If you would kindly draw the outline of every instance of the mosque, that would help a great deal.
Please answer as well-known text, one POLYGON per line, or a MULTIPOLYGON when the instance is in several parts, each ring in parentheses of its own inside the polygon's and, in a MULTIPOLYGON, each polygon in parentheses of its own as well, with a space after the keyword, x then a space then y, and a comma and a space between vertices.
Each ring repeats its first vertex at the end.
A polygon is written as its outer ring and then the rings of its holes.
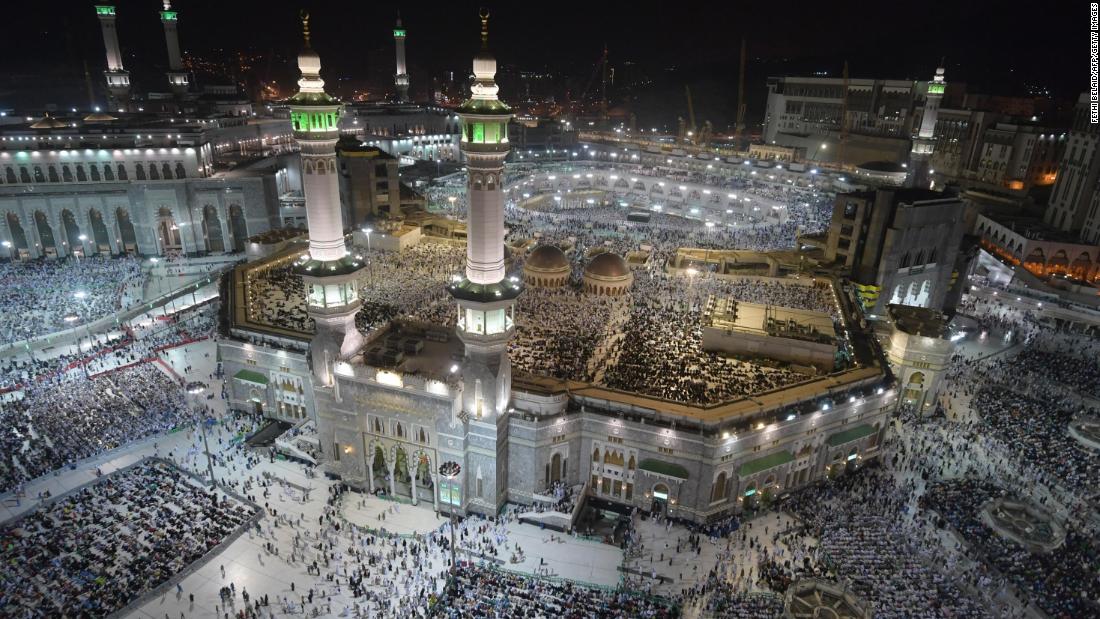
MULTIPOLYGON (((847 296, 832 282, 854 363, 783 388, 713 404, 676 402, 584 382, 514 371, 510 350, 516 331, 517 301, 528 290, 566 286, 573 276, 572 249, 545 244, 532 248, 520 277, 506 276, 504 160, 508 153, 510 108, 497 97, 496 61, 489 48, 488 13, 481 14, 481 47, 474 57, 472 95, 457 110, 460 149, 467 168, 468 213, 464 273, 447 287, 457 319, 456 328, 397 319, 367 333, 358 332, 353 319, 361 304, 357 291, 366 262, 346 248, 335 170, 342 104, 325 93, 318 56, 310 46, 307 20, 304 49, 299 57, 300 92, 288 100, 295 140, 300 150, 309 235, 308 251, 288 250, 264 264, 294 264, 287 286, 303 286, 314 333, 287 326, 257 324, 248 303, 255 262, 237 268, 223 286, 228 336, 219 341, 218 357, 228 381, 230 406, 289 423, 316 420, 322 470, 361 491, 380 493, 445 512, 496 515, 506 503, 554 502, 547 489, 558 483, 577 488, 583 497, 573 514, 557 514, 545 524, 565 529, 572 527, 583 504, 608 512, 652 511, 703 523, 781 498, 786 492, 877 458, 896 399, 890 372, 873 339, 848 330, 856 313, 847 296)), ((622 256, 607 252, 583 257, 583 294, 614 298, 628 293, 635 282, 632 267, 622 256)))
MULTIPOLYGON (((137 92, 124 65, 116 21, 122 17, 114 4, 105 3, 94 6, 104 45, 106 101, 90 100, 88 109, 0 117, 0 255, 15 260, 96 255, 201 255, 245 252, 254 238, 262 238, 268 231, 305 224, 301 192, 302 173, 286 105, 256 105, 234 86, 198 83, 182 64, 178 28, 182 13, 165 0, 159 13, 169 65, 163 81, 147 92, 137 92)), ((341 191, 370 186, 372 195, 352 200, 350 218, 363 219, 356 209, 373 209, 372 202, 415 203, 419 197, 400 182, 398 165, 420 160, 456 161, 459 119, 449 109, 409 101, 409 78, 405 64, 405 30, 399 21, 395 33, 395 101, 353 104, 339 119, 339 135, 355 146, 341 149, 341 191), (377 174, 374 166, 358 165, 367 150, 388 153, 377 174)), ((89 76, 88 92, 95 92, 89 76)))

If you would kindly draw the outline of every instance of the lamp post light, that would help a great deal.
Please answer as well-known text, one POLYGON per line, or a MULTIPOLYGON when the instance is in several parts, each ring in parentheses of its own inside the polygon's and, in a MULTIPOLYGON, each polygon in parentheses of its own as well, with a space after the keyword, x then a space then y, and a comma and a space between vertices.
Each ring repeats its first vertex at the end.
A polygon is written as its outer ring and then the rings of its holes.
POLYGON ((453 573, 456 569, 456 561, 455 521, 454 514, 455 506, 453 499, 454 481, 461 472, 461 467, 457 462, 449 461, 442 464, 439 469, 439 474, 448 480, 448 490, 447 499, 449 515, 451 542, 450 552, 451 554, 451 570, 453 573))
POLYGON ((373 231, 373 228, 365 228, 362 230, 366 236, 368 248, 367 260, 369 269, 370 281, 372 288, 373 286, 373 262, 370 253, 371 251, 370 236, 373 231))
POLYGON ((86 234, 80 234, 77 239, 81 242, 80 245, 80 249, 79 253, 74 252, 78 262, 83 255, 85 250, 85 243, 88 238, 86 234))

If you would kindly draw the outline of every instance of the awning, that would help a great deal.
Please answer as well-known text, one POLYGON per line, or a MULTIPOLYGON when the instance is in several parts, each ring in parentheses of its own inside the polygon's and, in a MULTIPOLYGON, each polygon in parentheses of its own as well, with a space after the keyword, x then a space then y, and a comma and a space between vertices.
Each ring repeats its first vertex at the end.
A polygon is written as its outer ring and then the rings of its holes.
POLYGON ((678 464, 654 459, 645 459, 640 462, 638 468, 655 474, 684 480, 688 479, 689 474, 686 468, 678 464))
POLYGON ((269 382, 268 378, 261 373, 252 370, 242 369, 234 375, 235 379, 259 385, 267 386, 269 382))
POLYGON ((794 456, 788 451, 784 450, 770 454, 760 458, 743 463, 739 470, 739 476, 743 478, 790 462, 794 460, 794 456))
POLYGON ((874 434, 876 431, 873 427, 867 424, 862 424, 846 430, 832 435, 827 438, 828 445, 834 447, 858 440, 874 434))

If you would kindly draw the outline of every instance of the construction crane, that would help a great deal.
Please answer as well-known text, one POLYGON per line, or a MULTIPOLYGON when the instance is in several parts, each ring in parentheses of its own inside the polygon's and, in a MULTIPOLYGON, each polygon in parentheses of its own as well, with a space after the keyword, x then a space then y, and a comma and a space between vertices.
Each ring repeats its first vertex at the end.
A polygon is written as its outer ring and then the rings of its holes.
POLYGON ((844 61, 842 79, 843 84, 842 103, 842 108, 840 122, 840 129, 839 142, 837 152, 837 163, 843 164, 844 160, 846 143, 848 139, 848 120, 849 80, 849 71, 848 62, 844 61))
POLYGON ((713 132, 713 126, 710 120, 705 120, 697 137, 696 144, 703 148, 708 148, 713 132))
POLYGON ((607 110, 607 69, 608 49, 605 41, 603 50, 603 54, 600 62, 602 69, 601 102, 601 119, 605 121, 608 117, 607 110))
POLYGON ((746 103, 745 102, 745 81, 746 59, 746 41, 742 37, 739 75, 738 98, 734 135, 734 150, 741 150, 741 142, 745 126, 746 103))
POLYGON ((688 114, 689 114, 687 130, 686 131, 688 139, 687 141, 692 142, 692 138, 696 131, 696 121, 693 106, 692 98, 689 85, 685 85, 686 96, 687 100, 688 114))
POLYGON ((577 100, 583 105, 597 75, 602 74, 601 85, 601 99, 600 104, 601 118, 607 119, 607 59, 608 51, 605 43, 603 51, 590 76, 583 90, 577 100))

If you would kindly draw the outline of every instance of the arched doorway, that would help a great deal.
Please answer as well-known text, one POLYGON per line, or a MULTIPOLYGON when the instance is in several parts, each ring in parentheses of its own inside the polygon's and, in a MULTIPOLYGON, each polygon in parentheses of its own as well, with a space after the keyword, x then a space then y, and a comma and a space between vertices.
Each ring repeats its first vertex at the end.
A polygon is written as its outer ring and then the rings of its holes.
POLYGON ((95 209, 90 209, 88 216, 94 243, 94 251, 99 254, 108 255, 112 253, 108 231, 100 212, 95 209))
POLYGON ((384 452, 381 446, 375 446, 374 455, 372 463, 372 470, 374 477, 374 484, 376 488, 388 488, 388 469, 384 452))
POLYGON ((30 257, 29 247, 25 232, 17 215, 9 212, 6 216, 7 224, 10 232, 11 240, 11 255, 13 259, 26 259, 30 257))
MULTIPOLYGON (((395 459, 394 482, 401 484, 409 484, 411 480, 409 473, 408 458, 404 449, 400 447, 396 447, 395 459)), ((411 486, 407 491, 411 497, 411 486)))
POLYGON ((119 208, 116 211, 116 216, 122 253, 133 255, 138 253, 135 230, 127 209, 119 208))
POLYGON ((58 254, 53 230, 45 214, 41 211, 35 211, 34 215, 35 225, 37 229, 43 255, 52 258, 56 258, 58 254))
POLYGON ((164 254, 178 253, 182 253, 183 249, 182 240, 179 228, 170 209, 166 207, 162 207, 158 210, 157 231, 158 239, 161 243, 162 250, 164 254))
POLYGON ((225 248, 220 221, 217 211, 212 205, 206 205, 203 210, 203 216, 202 223, 203 233, 206 244, 206 250, 210 252, 224 252, 225 248))
MULTIPOLYGON (((431 477, 432 473, 430 460, 426 453, 420 452, 417 455, 417 464, 415 476, 415 481, 419 489, 426 490, 431 493, 434 493, 434 488, 431 477)), ((418 491, 418 495, 423 496, 425 495, 418 491)))
POLYGON ((71 252, 80 257, 84 257, 85 253, 84 244, 80 238, 82 235, 79 227, 72 212, 66 209, 61 212, 62 223, 66 239, 71 252))
POLYGON ((669 499, 669 488, 664 483, 658 483, 652 487, 652 498, 651 513, 655 515, 659 514, 662 515, 665 513, 669 499))
POLYGON ((245 243, 248 236, 246 224, 242 208, 236 204, 232 204, 229 208, 229 227, 232 244, 232 248, 234 252, 243 252, 245 249, 245 243))
POLYGON ((550 482, 553 483, 560 481, 562 477, 562 459, 560 453, 555 453, 552 457, 550 465, 550 482))

